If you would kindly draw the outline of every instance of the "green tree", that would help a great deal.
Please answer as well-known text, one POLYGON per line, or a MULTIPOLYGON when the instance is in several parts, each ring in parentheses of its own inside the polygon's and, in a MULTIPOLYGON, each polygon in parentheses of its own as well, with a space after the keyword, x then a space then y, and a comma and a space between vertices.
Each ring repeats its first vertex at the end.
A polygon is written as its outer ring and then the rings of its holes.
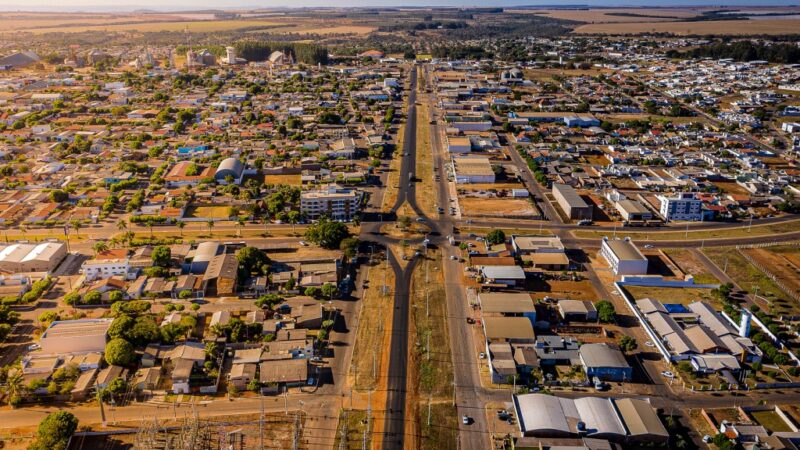
POLYGON ((169 267, 171 262, 171 249, 167 246, 158 246, 153 249, 151 257, 154 265, 160 267, 169 267))
POLYGON ((622 351, 627 353, 635 350, 638 346, 636 339, 628 335, 624 335, 620 340, 619 344, 622 351))
POLYGON ((62 190, 54 190, 50 192, 50 200, 55 203, 62 203, 68 200, 70 195, 66 192, 62 190))
POLYGON ((122 338, 116 338, 111 340, 106 344, 105 351, 105 358, 108 363, 112 365, 124 366, 128 366, 132 365, 135 359, 134 349, 131 343, 122 338))
POLYGON ((356 256, 357 249, 359 244, 359 240, 354 237, 350 237, 342 240, 339 247, 343 254, 346 259, 350 259, 356 256))
POLYGON ((239 274, 241 279, 244 280, 253 276, 261 276, 265 275, 269 272, 270 260, 264 251, 255 247, 248 246, 239 251, 236 256, 239 264, 239 274))
POLYGON ((506 236, 503 230, 499 229, 493 229, 487 233, 486 238, 487 242, 493 245, 499 244, 505 242, 506 236))
POLYGON ((615 317, 615 308, 613 304, 606 300, 601 300, 594 305, 597 311, 600 322, 605 323, 610 323, 614 321, 615 317))
POLYGON ((35 441, 27 448, 30 450, 62 450, 66 449, 67 444, 77 429, 79 421, 72 413, 65 411, 57 411, 47 415, 39 424, 35 441))
POLYGON ((107 332, 109 339, 119 339, 126 338, 129 331, 133 326, 135 322, 131 316, 125 315, 118 315, 112 322, 107 332))
POLYGON ((64 296, 64 303, 70 306, 74 306, 80 302, 81 298, 80 294, 76 292, 70 292, 64 296))
POLYGON ((321 287, 321 292, 322 296, 326 299, 330 299, 336 297, 338 294, 338 289, 336 285, 332 283, 326 283, 321 287))
POLYGON ((102 301, 102 296, 100 292, 96 291, 91 291, 87 293, 86 293, 83 298, 83 302, 87 304, 98 304, 102 301))
POLYGON ((332 221, 326 218, 321 218, 317 223, 308 227, 305 234, 305 238, 326 249, 337 249, 345 238, 350 236, 349 230, 345 224, 340 222, 332 221))
POLYGON ((120 291, 116 290, 109 292, 109 301, 113 303, 124 300, 124 294, 120 291))

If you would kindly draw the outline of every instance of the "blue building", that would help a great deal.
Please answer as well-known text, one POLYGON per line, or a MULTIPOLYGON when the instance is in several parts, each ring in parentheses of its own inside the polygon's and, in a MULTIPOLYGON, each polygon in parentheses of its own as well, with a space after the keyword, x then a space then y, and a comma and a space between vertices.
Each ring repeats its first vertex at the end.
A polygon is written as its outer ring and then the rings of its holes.
POLYGON ((580 347, 579 352, 580 359, 588 379, 592 381, 595 377, 602 381, 630 381, 632 378, 632 368, 627 362, 624 356, 620 350, 612 348, 606 344, 598 343, 596 344, 585 344, 580 347))

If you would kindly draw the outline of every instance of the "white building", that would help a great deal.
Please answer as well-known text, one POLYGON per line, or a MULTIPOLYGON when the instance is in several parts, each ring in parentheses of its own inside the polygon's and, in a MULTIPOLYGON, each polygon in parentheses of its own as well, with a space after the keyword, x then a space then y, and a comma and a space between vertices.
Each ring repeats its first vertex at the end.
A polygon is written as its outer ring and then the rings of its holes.
POLYGON ((350 221, 357 214, 361 195, 359 191, 354 189, 346 188, 336 185, 331 185, 325 188, 317 190, 304 192, 301 195, 300 207, 302 212, 310 219, 315 220, 321 217, 326 216, 333 220, 350 221))
POLYGON ((660 207, 659 212, 666 221, 697 221, 702 220, 702 201, 696 197, 696 193, 680 193, 671 197, 660 195, 657 197, 660 202, 660 207))
POLYGON ((98 319, 86 319, 59 321, 53 321, 41 336, 39 342, 42 353, 56 355, 60 354, 79 353, 104 352, 107 332, 113 320, 109 318, 102 318, 98 319))
POLYGON ((105 252, 107 254, 99 255, 93 259, 84 262, 81 267, 81 271, 85 276, 86 281, 93 281, 97 279, 105 279, 114 276, 127 276, 130 269, 130 260, 127 254, 119 254, 116 252, 105 252))
POLYGON ((615 275, 643 275, 647 274, 648 263, 647 259, 632 242, 628 237, 623 240, 611 240, 604 238, 601 244, 600 255, 606 259, 615 275))
POLYGON ((476 183, 480 184, 485 183, 494 183, 496 177, 488 158, 484 157, 461 157, 453 159, 453 164, 456 183, 463 184, 467 184, 476 183))

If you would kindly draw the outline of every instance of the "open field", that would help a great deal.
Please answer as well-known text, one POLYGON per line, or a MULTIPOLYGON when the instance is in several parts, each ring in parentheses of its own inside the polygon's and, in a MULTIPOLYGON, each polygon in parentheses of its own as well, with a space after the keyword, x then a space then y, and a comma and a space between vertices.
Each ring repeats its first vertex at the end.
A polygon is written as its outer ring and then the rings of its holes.
POLYGON ((696 284, 716 284, 720 281, 711 274, 708 270, 688 249, 677 248, 675 249, 665 249, 664 252, 684 273, 692 275, 696 284))
POLYGON ((800 26, 800 19, 777 19, 775 20, 739 20, 717 21, 682 22, 639 22, 604 24, 591 24, 578 26, 573 32, 581 34, 633 35, 637 34, 660 33, 671 33, 677 35, 776 35, 796 34, 800 26))
MULTIPOLYGON (((687 236, 686 230, 676 231, 630 231, 626 229, 617 232, 618 236, 630 237, 637 240, 648 240, 657 241, 661 240, 706 239, 719 239, 774 235, 778 234, 796 232, 800 224, 795 220, 791 221, 764 225, 754 225, 750 231, 745 224, 741 227, 692 231, 691 224, 687 236)), ((575 237, 584 238, 601 238, 611 234, 606 231, 577 230, 572 232, 575 237)))
POLYGON ((366 35, 375 30, 376 27, 356 25, 347 25, 331 26, 327 24, 301 24, 275 28, 269 30, 274 33, 279 33, 283 32, 288 33, 313 34, 325 35, 342 34, 366 35))
POLYGON ((763 426, 768 430, 772 432, 790 432, 792 431, 783 419, 774 411, 755 411, 750 413, 757 423, 763 426))
POLYGON ((505 217, 514 216, 536 216, 536 211, 528 200, 515 199, 495 198, 463 197, 459 199, 459 204, 462 210, 462 215, 471 216, 505 217))
POLYGON ((185 217, 190 218, 202 218, 221 219, 230 217, 230 208, 227 206, 189 206, 186 210, 185 217))
POLYGON ((435 188, 435 181, 434 177, 432 147, 431 141, 430 110, 427 102, 421 102, 418 108, 417 128, 416 133, 417 136, 415 177, 419 180, 417 188, 424 195, 418 195, 417 198, 418 205, 427 216, 432 217, 436 215, 436 210, 434 205, 436 201, 435 188))
POLYGON ((92 31, 116 31, 123 32, 127 31, 150 32, 178 31, 199 32, 214 32, 229 31, 247 28, 261 28, 276 27, 285 25, 279 22, 259 20, 208 20, 204 21, 156 21, 132 23, 118 23, 91 25, 78 24, 67 26, 59 26, 22 29, 18 31, 26 31, 41 34, 55 32, 70 32, 74 33, 92 31))
MULTIPOLYGON (((362 449, 365 442, 368 449, 372 447, 372 432, 366 434, 366 440, 364 440, 364 433, 367 429, 368 422, 367 419, 368 415, 366 411, 356 410, 345 410, 340 413, 335 443, 333 448, 340 449, 351 449, 355 450, 362 449)), ((374 420, 369 421, 370 430, 373 430, 374 420)))
POLYGON ((792 301, 787 300, 785 295, 779 287, 761 271, 751 264, 733 247, 704 249, 706 256, 722 269, 727 268, 726 274, 735 281, 744 290, 751 294, 758 290, 758 297, 755 302, 764 309, 769 311, 771 305, 772 312, 776 314, 800 314, 800 305, 792 301))
POLYGON ((557 19, 577 21, 591 23, 606 23, 637 22, 648 21, 653 22, 675 20, 681 18, 690 18, 698 15, 698 11, 687 9, 657 8, 602 8, 604 9, 546 10, 515 10, 510 12, 534 14, 557 19), (631 16, 619 15, 614 14, 631 14, 631 16))
POLYGON ((366 390, 378 388, 381 379, 381 375, 384 370, 388 370, 388 352, 384 351, 388 343, 393 310, 391 301, 395 282, 394 272, 388 266, 385 259, 381 260, 376 255, 376 262, 368 267, 368 286, 362 300, 361 310, 351 366, 352 388, 358 390, 366 390), (384 293, 380 287, 384 285, 391 287, 384 293))
POLYGON ((409 381, 411 392, 409 399, 416 407, 416 423, 409 425, 417 428, 420 441, 416 448, 431 449, 440 449, 449 445, 455 445, 455 435, 458 429, 455 409, 452 405, 452 392, 453 368, 447 323, 446 299, 441 261, 442 255, 439 250, 429 250, 427 259, 422 260, 414 273, 412 282, 411 309, 412 319, 410 325, 411 336, 409 346, 410 360, 409 381), (428 401, 431 401, 431 420, 428 426, 428 401))
POLYGON ((747 249, 741 250, 746 254, 751 257, 777 277, 792 293, 800 293, 800 248, 793 246, 782 247, 747 249))
POLYGON ((532 297, 537 301, 547 296, 557 299, 564 299, 585 300, 594 301, 598 300, 598 296, 589 280, 574 281, 546 280, 535 280, 533 288, 534 292, 531 293, 532 297))
POLYGON ((283 174, 279 175, 265 175, 265 184, 300 186, 301 184, 301 174, 283 174))

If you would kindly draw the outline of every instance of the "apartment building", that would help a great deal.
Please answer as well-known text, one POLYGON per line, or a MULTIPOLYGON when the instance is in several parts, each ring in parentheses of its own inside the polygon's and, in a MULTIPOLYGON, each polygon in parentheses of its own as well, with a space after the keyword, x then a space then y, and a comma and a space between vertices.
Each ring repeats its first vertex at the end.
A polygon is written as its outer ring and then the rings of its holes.
POLYGON ((315 220, 325 216, 333 220, 347 221, 351 221, 358 211, 358 206, 361 198, 361 194, 358 190, 346 188, 335 185, 331 185, 322 189, 304 192, 301 195, 300 207, 302 212, 311 220, 315 220))
POLYGON ((702 220, 702 201, 698 199, 696 193, 679 193, 673 196, 668 196, 660 195, 657 197, 660 202, 660 208, 659 212, 666 221, 697 221, 702 220))

